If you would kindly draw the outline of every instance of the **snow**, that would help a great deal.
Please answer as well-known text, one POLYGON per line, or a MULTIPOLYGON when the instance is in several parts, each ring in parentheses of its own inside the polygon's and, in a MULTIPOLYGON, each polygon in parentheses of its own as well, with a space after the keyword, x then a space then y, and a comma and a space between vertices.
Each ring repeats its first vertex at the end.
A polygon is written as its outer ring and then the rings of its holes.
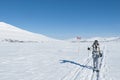
POLYGON ((60 41, 56 41, 55 39, 52 39, 52 42, 46 42, 46 39, 51 41, 51 38, 45 37, 42 35, 44 37, 41 37, 41 33, 39 36, 35 34, 15 27, 11 27, 11 25, 7 24, 2 22, 1 24, 0 22, 0 34, 1 38, 8 38, 21 40, 44 41, 45 39, 45 42, 40 43, 42 42, 33 43, 35 42, 27 43, 12 43, 0 42, 0 80, 119 80, 120 78, 120 71, 119 69, 120 65, 119 61, 120 57, 120 51, 119 46, 120 48, 120 43, 119 38, 111 38, 107 39, 110 41, 100 42, 100 47, 104 54, 103 58, 98 59, 100 60, 100 64, 101 66, 99 74, 95 72, 93 74, 92 57, 91 51, 88 51, 87 48, 91 46, 93 42, 82 42, 76 43, 60 41), (21 39, 24 37, 20 34, 23 33, 25 34, 25 39, 21 39), (2 32, 8 36, 3 37, 2 32), (30 35, 34 37, 36 38, 31 38, 27 36, 31 36, 30 35), (15 33, 14 37, 13 33, 15 33), (8 25, 10 26, 9 28, 8 25), (20 35, 19 37, 17 36, 20 35))
POLYGON ((110 42, 106 44, 107 46, 106 55, 110 55, 108 56, 106 56, 106 63, 109 65, 107 65, 109 69, 110 74, 108 75, 115 78, 113 79, 116 80, 120 79, 120 75, 119 77, 120 73, 120 69, 119 71, 120 65, 120 61, 119 63, 120 57, 120 53, 119 55, 120 51, 120 48, 119 50, 120 46, 120 42, 110 42))
MULTIPOLYGON (((91 43, 86 42, 86 43, 62 43, 57 42, 49 43, 5 43, 1 42, 0 45, 0 80, 80 80, 96 80, 96 73, 93 74, 92 69, 92 61, 91 52, 87 51, 87 47, 93 43, 91 43), (93 79, 91 79, 92 77, 93 75, 93 79)), ((102 49, 104 53, 104 57, 102 63, 101 61, 102 65, 100 72, 100 79, 98 80, 119 80, 120 76, 119 77, 120 72, 119 68, 120 66, 119 62, 120 56, 120 51, 118 48, 120 47, 120 43, 116 42, 103 42, 105 43, 101 43, 101 49, 102 49)))
POLYGON ((88 41, 92 41, 96 40, 103 41, 111 41, 119 39, 119 37, 94 37, 86 40, 88 41))
POLYGON ((90 38, 83 38, 79 39, 75 38, 65 40, 65 41, 74 42, 94 42, 92 41, 97 40, 103 42, 113 41, 120 40, 120 37, 94 37, 90 38))

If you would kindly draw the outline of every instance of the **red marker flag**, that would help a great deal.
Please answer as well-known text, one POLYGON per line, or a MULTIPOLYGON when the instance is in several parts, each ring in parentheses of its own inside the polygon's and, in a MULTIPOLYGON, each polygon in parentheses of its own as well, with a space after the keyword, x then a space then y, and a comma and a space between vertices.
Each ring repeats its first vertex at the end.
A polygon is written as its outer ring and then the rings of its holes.
POLYGON ((79 40, 82 38, 78 36, 76 37, 78 41, 79 40))

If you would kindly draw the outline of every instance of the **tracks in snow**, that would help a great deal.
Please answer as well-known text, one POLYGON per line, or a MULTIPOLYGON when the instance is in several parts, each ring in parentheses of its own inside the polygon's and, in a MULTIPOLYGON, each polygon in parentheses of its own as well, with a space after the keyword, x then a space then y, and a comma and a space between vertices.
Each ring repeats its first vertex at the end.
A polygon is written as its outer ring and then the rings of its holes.
MULTIPOLYGON (((66 74, 61 80, 105 80, 105 73, 104 75, 101 71, 101 69, 105 68, 104 57, 104 56, 100 59, 99 68, 100 68, 100 72, 93 72, 93 68, 88 65, 91 65, 92 63, 92 58, 90 55, 84 62, 83 66, 84 65, 85 66, 80 67, 80 65, 78 68, 78 66, 66 74)), ((104 50, 105 52, 105 47, 104 50)))
MULTIPOLYGON (((96 71, 92 73, 91 78, 90 80, 101 80, 100 77, 101 79, 100 74, 100 72, 97 72, 96 71)), ((101 71, 101 69, 103 62, 103 58, 104 58, 103 56, 100 60, 99 69, 99 71, 101 71)))
POLYGON ((82 68, 81 67, 77 67, 69 72, 67 72, 69 73, 65 75, 61 80, 76 80, 81 73, 82 75, 82 71, 83 73, 89 63, 91 62, 92 58, 90 57, 88 57, 85 61, 82 68))

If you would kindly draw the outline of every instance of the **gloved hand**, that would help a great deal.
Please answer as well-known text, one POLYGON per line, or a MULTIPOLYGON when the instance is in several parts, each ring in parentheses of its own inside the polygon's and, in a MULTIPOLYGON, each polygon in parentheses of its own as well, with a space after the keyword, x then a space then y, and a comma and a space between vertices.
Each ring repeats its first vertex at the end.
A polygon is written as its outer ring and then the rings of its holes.
POLYGON ((90 50, 89 46, 88 49, 89 50, 90 50))

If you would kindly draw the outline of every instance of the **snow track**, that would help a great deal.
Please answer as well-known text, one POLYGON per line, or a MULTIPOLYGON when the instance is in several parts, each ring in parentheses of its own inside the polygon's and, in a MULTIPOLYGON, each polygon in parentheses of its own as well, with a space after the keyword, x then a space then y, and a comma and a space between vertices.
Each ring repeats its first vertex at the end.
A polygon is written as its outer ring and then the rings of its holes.
MULTIPOLYGON (((91 55, 87 58, 84 60, 84 64, 83 65, 85 66, 81 66, 77 67, 79 66, 76 67, 65 75, 62 79, 61 77, 61 80, 109 80, 105 77, 106 75, 104 71, 107 71, 104 69, 107 69, 106 66, 104 59, 105 57, 105 54, 103 54, 104 56, 100 57, 99 62, 99 70, 101 71, 97 72, 95 71, 93 72, 92 62, 92 58, 91 55)), ((105 46, 103 49, 103 52, 105 52, 105 46)))
MULTIPOLYGON (((93 72, 90 80, 101 80, 100 77, 100 73, 102 72, 95 72, 97 71, 93 72)), ((100 66, 99 70, 101 70, 101 68, 103 61, 103 56, 100 61, 99 67, 100 66)))
POLYGON ((76 80, 79 75, 83 73, 81 72, 85 72, 83 71, 87 68, 86 67, 90 62, 92 60, 91 57, 88 57, 84 62, 84 64, 82 68, 80 67, 74 67, 76 68, 72 70, 65 75, 61 80, 76 80))

